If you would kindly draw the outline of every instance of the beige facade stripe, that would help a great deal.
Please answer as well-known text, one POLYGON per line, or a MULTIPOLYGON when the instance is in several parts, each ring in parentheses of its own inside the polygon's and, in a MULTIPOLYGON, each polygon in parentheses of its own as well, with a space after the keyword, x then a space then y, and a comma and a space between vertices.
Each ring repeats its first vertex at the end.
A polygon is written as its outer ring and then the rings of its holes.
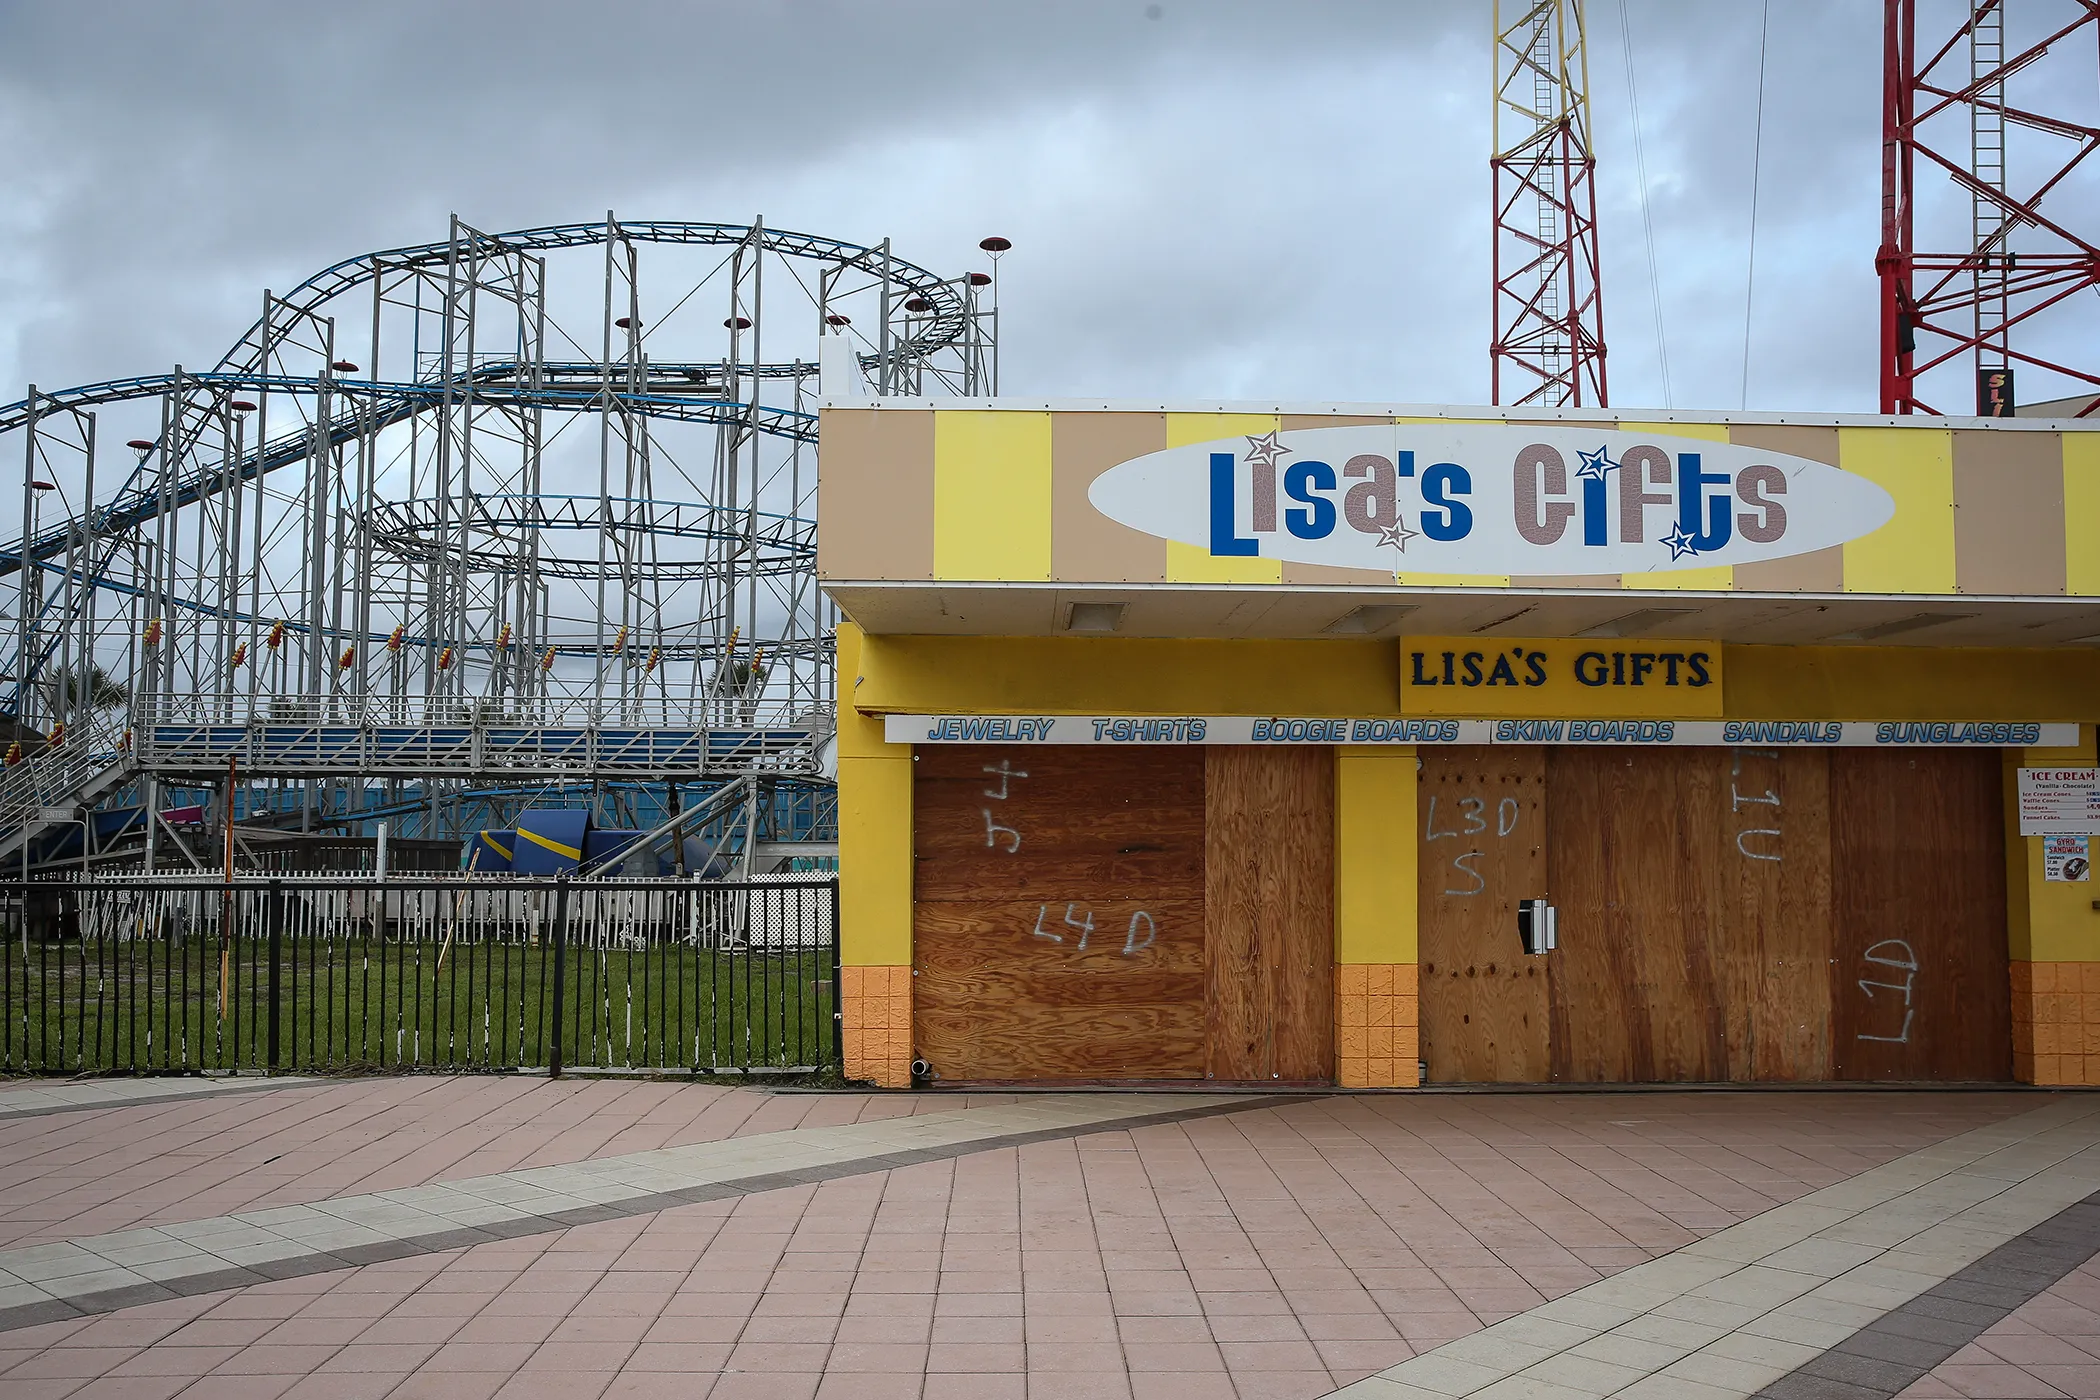
POLYGON ((934 413, 920 410, 825 409, 822 414, 825 460, 820 506, 818 574, 827 579, 930 580, 934 577, 934 413))
POLYGON ((1954 516, 1957 590, 1964 594, 2036 596, 2065 594, 2067 582, 2066 534, 2045 525, 2063 518, 2065 502, 2062 434, 2038 432, 2013 434, 1973 430, 1953 432, 1954 516))
MULTIPOLYGON (((1834 547, 1781 559, 1736 565, 1735 586, 1741 592, 1842 592, 1844 587, 1843 546, 1834 547)), ((1835 427, 1763 425, 1730 425, 1730 441, 1735 445, 1756 448, 1839 466, 1839 433, 1835 427)))
POLYGON ((1094 582, 1163 582, 1166 577, 1166 541, 1115 522, 1092 508, 1087 493, 1094 480, 1117 464, 1167 447, 1164 413, 1061 413, 1054 417, 1052 430, 1051 571, 1053 579, 1094 582))

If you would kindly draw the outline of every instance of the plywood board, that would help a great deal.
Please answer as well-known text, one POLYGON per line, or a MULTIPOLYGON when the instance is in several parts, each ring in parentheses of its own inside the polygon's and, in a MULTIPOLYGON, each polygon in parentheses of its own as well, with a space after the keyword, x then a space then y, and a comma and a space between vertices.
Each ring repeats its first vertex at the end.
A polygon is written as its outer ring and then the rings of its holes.
POLYGON ((1727 1077, 1735 1081, 1782 1082, 1828 1080, 1832 1071, 1830 978, 1832 935, 1828 753, 1814 751, 1741 749, 1714 751, 1725 767, 1712 834, 1721 868, 1722 926, 1720 987, 1727 1030, 1727 1077))
POLYGON ((1219 747, 1205 750, 1205 895, 1208 953, 1208 1074, 1215 1080, 1247 1082, 1328 1082, 1333 1076, 1334 843, 1334 759, 1331 751, 1219 747))
POLYGON ((947 1081, 1200 1078, 1204 1068, 1204 771, 1201 751, 1154 748, 1126 751, 945 746, 921 749, 915 759, 914 1049, 947 1081))
POLYGON ((2011 1076, 2001 759, 1995 752, 1843 750, 1830 755, 1836 945, 1831 974, 1835 1078, 1858 1080, 2004 1081, 2011 1076))
POLYGON ((1559 946, 1552 958, 1552 1072, 1563 1082, 1697 1082, 1725 1078, 1728 1062, 1722 963, 1727 954, 1721 875, 1712 822, 1724 771, 1717 751, 1587 749, 1556 748, 1548 752, 1548 866, 1553 899, 1559 910, 1559 946))
POLYGON ((1522 747, 1466 747, 1423 750, 1417 807, 1421 1052, 1431 1082, 1544 1082, 1550 1077, 1548 958, 1524 955, 1516 927, 1516 908, 1523 899, 1547 897, 1545 749, 1522 747))

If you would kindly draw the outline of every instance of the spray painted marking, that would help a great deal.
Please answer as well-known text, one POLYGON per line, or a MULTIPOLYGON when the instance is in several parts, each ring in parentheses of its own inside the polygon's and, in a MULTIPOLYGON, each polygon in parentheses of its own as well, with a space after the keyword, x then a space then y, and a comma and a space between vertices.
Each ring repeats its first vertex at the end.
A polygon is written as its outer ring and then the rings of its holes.
POLYGON ((1902 1044, 1908 1044, 1914 1013, 1912 998, 1915 975, 1919 965, 1911 945, 1900 939, 1887 939, 1870 946, 1862 957, 1866 963, 1903 971, 1904 977, 1900 983, 1872 978, 1860 978, 1857 984, 1872 999, 1876 997, 1876 988, 1902 993, 1904 1014, 1900 1032, 1894 1036, 1858 1034, 1857 1040, 1902 1044))
MULTIPOLYGON (((1436 795, 1431 795, 1428 800, 1424 831, 1426 841, 1478 835, 1489 830, 1486 799, 1469 795, 1458 800, 1463 828, 1440 831, 1436 828, 1436 795)), ((1485 878, 1473 863, 1486 853, 1484 849, 1475 848, 1453 856, 1449 864, 1473 881, 1472 888, 1447 888, 1441 892, 1449 896, 1470 897, 1483 892, 1487 885, 1485 878)), ((1516 797, 1503 797, 1496 805, 1494 831, 1497 839, 1506 839, 1516 831, 1521 817, 1521 804, 1516 797)))
MULTIPOLYGON (((1025 771, 1014 769, 1009 761, 1003 760, 998 765, 985 765, 982 771, 999 777, 999 785, 996 791, 988 787, 982 791, 984 796, 1002 802, 1009 800, 1011 781, 1016 778, 1025 778, 1029 776, 1025 771)), ((997 849, 1001 835, 1011 838, 1011 844, 1005 848, 1008 854, 1018 853, 1021 843, 1021 835, 1017 829, 997 823, 990 807, 981 809, 986 825, 986 848, 997 849)))
POLYGON ((1744 758, 1746 754, 1778 761, 1777 751, 1737 749, 1733 756, 1731 780, 1731 814, 1740 814, 1745 805, 1769 804, 1772 809, 1770 818, 1775 824, 1769 827, 1752 827, 1738 830, 1735 839, 1739 853, 1748 859, 1778 863, 1782 862, 1783 856, 1779 851, 1752 849, 1751 838, 1769 838, 1776 847, 1784 834, 1778 824, 1781 800, 1776 788, 1768 788, 1762 795, 1746 795, 1738 790, 1735 780, 1742 776, 1744 758))
MULTIPOLYGON (((1120 954, 1128 957, 1153 945, 1157 938, 1157 923, 1152 913, 1139 909, 1131 915, 1120 954)), ((1062 920, 1064 925, 1080 930, 1074 951, 1084 951, 1097 927, 1090 906, 1079 902, 1069 902, 1062 920), (1083 917, 1074 918, 1075 911, 1085 910, 1083 917)), ((1039 905, 1039 913, 1032 933, 1032 937, 1062 944, 1067 940, 1065 935, 1045 927, 1049 905, 1039 905)))

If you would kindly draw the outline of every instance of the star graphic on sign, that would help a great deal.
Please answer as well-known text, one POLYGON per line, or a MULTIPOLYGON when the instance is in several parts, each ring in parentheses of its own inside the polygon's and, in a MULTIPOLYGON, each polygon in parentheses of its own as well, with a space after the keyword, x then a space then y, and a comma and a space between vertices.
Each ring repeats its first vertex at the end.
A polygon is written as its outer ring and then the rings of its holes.
POLYGON ((1278 442, 1279 432, 1273 431, 1262 435, 1246 435, 1249 446, 1247 457, 1250 466, 1273 467, 1280 456, 1294 450, 1278 442))
POLYGON ((1696 537, 1686 532, 1681 523, 1674 524, 1670 533, 1658 541, 1668 546, 1671 551, 1671 561, 1674 562, 1687 555, 1695 555, 1700 552, 1696 543, 1696 537))
POLYGON ((1380 527, 1378 543, 1382 546, 1389 545, 1404 553, 1406 541, 1419 536, 1420 532, 1408 529, 1405 524, 1404 516, 1396 515, 1394 523, 1391 527, 1380 527))
POLYGON ((1607 472, 1618 468, 1620 464, 1609 459, 1608 454, 1608 446, 1601 446, 1594 452, 1577 451, 1582 464, 1577 473, 1578 478, 1585 480, 1602 480, 1607 472))

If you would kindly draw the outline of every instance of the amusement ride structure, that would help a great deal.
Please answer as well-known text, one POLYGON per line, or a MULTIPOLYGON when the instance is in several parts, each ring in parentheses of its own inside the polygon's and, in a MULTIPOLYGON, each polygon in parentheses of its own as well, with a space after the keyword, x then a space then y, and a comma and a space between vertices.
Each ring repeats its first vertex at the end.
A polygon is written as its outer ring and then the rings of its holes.
POLYGON ((444 241, 355 256, 263 301, 260 318, 215 365, 28 394, 0 410, 0 461, 22 463, 23 537, 0 548, 0 860, 15 868, 146 859, 149 868, 219 868, 193 822, 208 813, 233 852, 243 832, 368 833, 385 821, 398 838, 456 838, 536 805, 587 807, 606 825, 709 832, 747 868, 772 842, 820 853, 828 833, 833 611, 815 585, 816 395, 833 394, 995 393, 996 321, 988 271, 943 277, 874 246, 743 224, 604 220, 487 234, 455 219, 444 241))

